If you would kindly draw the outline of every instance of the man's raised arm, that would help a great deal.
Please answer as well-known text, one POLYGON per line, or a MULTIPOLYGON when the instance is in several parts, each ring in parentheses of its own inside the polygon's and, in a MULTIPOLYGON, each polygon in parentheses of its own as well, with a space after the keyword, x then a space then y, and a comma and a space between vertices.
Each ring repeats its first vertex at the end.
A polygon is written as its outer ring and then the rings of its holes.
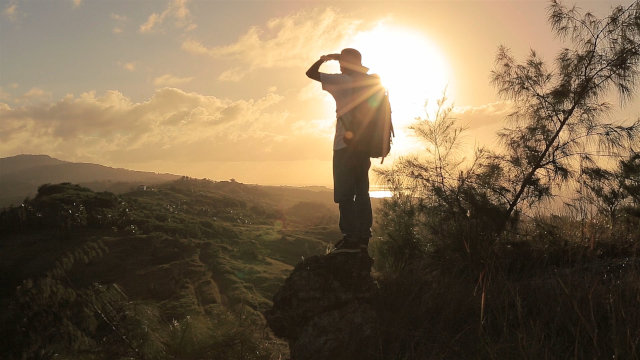
POLYGON ((321 78, 319 70, 320 66, 325 62, 331 60, 338 60, 339 58, 339 54, 328 54, 330 55, 325 55, 321 56, 319 60, 312 64, 310 68, 307 70, 306 75, 310 78, 317 81, 321 81, 321 78))

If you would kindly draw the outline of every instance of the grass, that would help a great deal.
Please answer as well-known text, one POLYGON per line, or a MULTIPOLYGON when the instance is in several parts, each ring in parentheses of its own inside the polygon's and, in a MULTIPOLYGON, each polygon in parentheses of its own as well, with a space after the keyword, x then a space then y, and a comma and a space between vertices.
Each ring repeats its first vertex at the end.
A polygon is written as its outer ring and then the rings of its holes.
POLYGON ((429 254, 395 275, 383 271, 379 276, 381 296, 378 306, 384 326, 381 330, 382 358, 417 359, 459 358, 464 359, 580 359, 611 358, 638 359, 640 355, 640 313, 637 305, 640 298, 640 260, 637 246, 602 242, 591 248, 587 245, 569 241, 552 243, 540 242, 540 238, 497 243, 480 269, 441 251, 429 254))
MULTIPOLYGON (((101 348, 112 358, 126 355, 133 347, 126 344, 114 329, 128 334, 137 348, 152 357, 178 356, 182 358, 197 358, 197 352, 222 359, 222 347, 255 349, 239 357, 240 351, 228 353, 230 359, 257 359, 283 350, 283 344, 264 333, 264 321, 260 312, 270 307, 272 297, 300 257, 323 253, 325 244, 334 240, 337 231, 321 224, 307 222, 307 217, 292 216, 291 211, 324 208, 315 201, 325 196, 330 204, 330 192, 291 190, 276 188, 265 189, 234 183, 216 183, 185 178, 149 191, 135 191, 117 197, 68 184, 42 187, 39 195, 20 208, 9 209, 0 214, 0 264, 3 275, 0 303, 6 308, 17 301, 15 288, 28 279, 43 279, 60 258, 93 241, 101 241, 108 250, 107 254, 69 264, 69 270, 61 272, 59 291, 74 289, 93 295, 84 303, 89 311, 85 317, 98 327, 99 331, 80 326, 80 317, 73 311, 61 310, 71 318, 62 319, 76 325, 68 330, 69 339, 94 339, 95 343, 78 342, 80 348, 65 354, 72 359, 84 347, 101 348), (114 312, 106 315, 113 321, 109 326, 92 307, 91 302, 98 301, 95 284, 116 284, 127 300, 104 294, 106 303, 114 312), (151 337, 140 332, 146 326, 154 331, 151 337), (174 320, 181 324, 179 329, 172 325, 174 320), (289 194, 281 203, 280 196, 289 194), (131 307, 148 310, 133 311, 131 307)), ((34 353, 27 339, 8 336, 0 348, 7 358, 34 353)), ((2 334, 10 334, 21 315, 15 312, 4 312, 2 334)), ((22 331, 36 340, 40 329, 34 325, 22 331)), ((34 314, 48 309, 32 308, 34 314)), ((60 310, 72 304, 59 303, 60 310)), ((50 323, 51 328, 59 327, 59 323, 50 323)))

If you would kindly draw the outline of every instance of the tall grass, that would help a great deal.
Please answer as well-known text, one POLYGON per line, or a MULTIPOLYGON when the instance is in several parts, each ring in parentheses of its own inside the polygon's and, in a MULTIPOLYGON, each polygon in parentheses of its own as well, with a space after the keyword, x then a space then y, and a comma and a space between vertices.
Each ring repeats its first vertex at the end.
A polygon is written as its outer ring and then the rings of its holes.
POLYGON ((382 234, 372 245, 381 288, 381 298, 378 305, 384 326, 381 330, 381 359, 510 359, 636 359, 640 357, 640 264, 637 242, 620 242, 613 238, 602 238, 596 242, 582 242, 576 235, 576 221, 568 218, 544 217, 521 221, 520 225, 501 235, 478 229, 484 225, 470 217, 460 217, 445 224, 446 231, 434 231, 434 221, 440 221, 433 208, 427 210, 414 200, 397 198, 388 201, 382 211, 397 215, 385 217, 395 226, 385 227, 384 221, 378 231, 382 234), (494 236, 493 241, 488 241, 485 236, 494 236))

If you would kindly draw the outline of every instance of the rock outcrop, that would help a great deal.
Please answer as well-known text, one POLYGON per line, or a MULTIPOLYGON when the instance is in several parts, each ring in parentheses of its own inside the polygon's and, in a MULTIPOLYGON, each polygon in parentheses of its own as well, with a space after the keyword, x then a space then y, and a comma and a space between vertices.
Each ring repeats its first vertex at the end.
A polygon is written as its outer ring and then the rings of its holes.
POLYGON ((297 265, 282 287, 274 297, 273 307, 265 313, 268 324, 276 335, 288 341, 292 360, 357 359, 375 359, 378 322, 373 302, 377 288, 370 274, 373 261, 366 253, 339 253, 307 258, 297 265))

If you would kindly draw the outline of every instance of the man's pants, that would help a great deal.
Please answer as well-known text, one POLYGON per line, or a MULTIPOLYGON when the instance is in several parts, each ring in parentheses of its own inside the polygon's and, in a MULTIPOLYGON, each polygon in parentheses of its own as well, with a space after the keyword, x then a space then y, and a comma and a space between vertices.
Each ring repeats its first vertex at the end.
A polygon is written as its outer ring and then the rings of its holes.
POLYGON ((371 204, 369 194, 369 184, 368 173, 371 163, 368 155, 352 151, 348 148, 339 149, 334 151, 333 158, 334 201, 339 204, 340 218, 339 227, 344 236, 366 244, 371 236, 372 216, 371 204))

